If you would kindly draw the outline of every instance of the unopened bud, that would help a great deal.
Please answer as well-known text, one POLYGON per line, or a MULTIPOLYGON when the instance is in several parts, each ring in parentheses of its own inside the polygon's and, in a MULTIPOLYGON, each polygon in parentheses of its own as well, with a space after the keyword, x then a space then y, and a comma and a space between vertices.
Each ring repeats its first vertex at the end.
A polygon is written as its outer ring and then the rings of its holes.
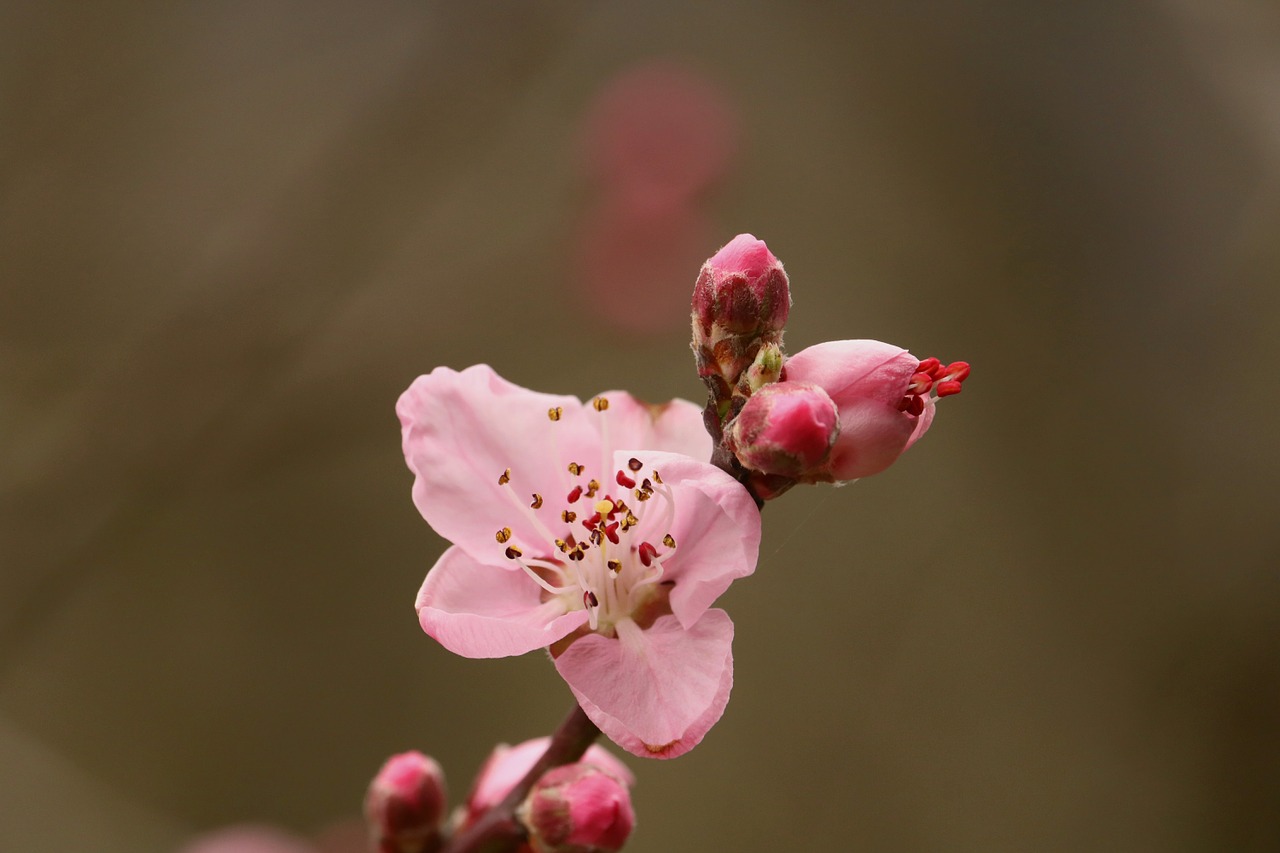
POLYGON ((732 335, 747 335, 782 330, 788 317, 791 301, 788 279, 781 264, 762 241, 749 234, 740 234, 705 262, 696 281, 692 303, 695 318, 709 336, 714 325, 732 335))
POLYGON ((379 853, 420 853, 434 845, 446 804, 443 772, 436 761, 418 752, 410 751, 389 758, 370 785, 365 800, 365 815, 379 853))
POLYGON ((590 765, 580 763, 555 768, 541 777, 517 811, 517 816, 529 832, 529 841, 534 853, 612 853, 621 849, 634 827, 635 818, 626 784, 614 775, 590 765))
POLYGON ((840 432, 838 411, 831 397, 818 386, 806 383, 787 381, 763 386, 747 402, 726 430, 724 443, 745 468, 765 474, 797 479, 810 475, 824 465, 840 432))
POLYGON ((741 234, 724 246, 704 264, 696 281, 692 301, 692 345, 699 375, 707 386, 711 404, 708 408, 722 421, 731 415, 730 397, 749 397, 759 386, 777 381, 782 361, 782 334, 791 306, 789 282, 781 264, 762 241, 749 234, 741 234))

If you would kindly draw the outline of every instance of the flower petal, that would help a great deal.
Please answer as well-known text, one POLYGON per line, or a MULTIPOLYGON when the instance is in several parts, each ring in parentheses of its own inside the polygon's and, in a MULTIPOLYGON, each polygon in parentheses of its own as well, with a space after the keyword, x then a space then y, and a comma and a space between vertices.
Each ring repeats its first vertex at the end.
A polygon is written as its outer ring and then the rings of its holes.
POLYGON ((639 530, 656 545, 668 531, 677 543, 676 553, 665 565, 664 581, 675 581, 670 596, 671 610, 684 628, 692 627, 734 580, 752 574, 756 566, 761 536, 761 523, 759 510, 744 487, 728 474, 713 466, 674 454, 650 451, 634 454, 646 465, 659 471, 664 484, 672 489, 676 507, 670 529, 656 529, 658 521, 651 516, 644 517, 639 530))
POLYGON ((869 398, 894 406, 901 400, 920 361, 903 348, 878 341, 862 339, 825 342, 809 347, 786 359, 785 368, 787 380, 811 383, 822 387, 840 408, 850 403, 869 398))
POLYGON ((541 601, 543 589, 522 571, 514 571, 477 562, 466 552, 457 546, 447 549, 428 574, 418 594, 416 607, 422 629, 452 652, 470 658, 491 658, 517 655, 548 646, 587 622, 588 616, 584 610, 568 610, 562 598, 541 601))
POLYGON ((609 417, 609 450, 659 450, 682 454, 704 462, 710 460, 712 449, 711 439, 704 426, 701 407, 683 399, 675 399, 663 404, 648 404, 636 399, 626 392, 611 391, 601 395, 610 400, 609 417))
POLYGON ((563 461, 576 458, 589 464, 599 458, 600 438, 581 402, 574 397, 544 394, 526 390, 501 378, 488 365, 477 365, 460 372, 441 367, 414 381, 397 402, 405 459, 415 478, 412 496, 421 514, 438 534, 467 551, 478 561, 509 567, 494 533, 507 526, 513 531, 513 544, 549 553, 552 545, 529 517, 528 506, 535 492, 550 498, 572 488, 563 461), (499 485, 499 476, 509 467, 512 491, 499 485), (561 419, 551 422, 548 411, 559 407, 561 419))
POLYGON ((585 713, 617 745, 640 757, 672 758, 692 749, 724 712, 732 685, 732 623, 726 612, 713 608, 688 631, 672 616, 659 617, 650 628, 642 629, 628 619, 618 624, 618 637, 609 638, 593 633, 576 639, 556 660, 556 665, 585 713))

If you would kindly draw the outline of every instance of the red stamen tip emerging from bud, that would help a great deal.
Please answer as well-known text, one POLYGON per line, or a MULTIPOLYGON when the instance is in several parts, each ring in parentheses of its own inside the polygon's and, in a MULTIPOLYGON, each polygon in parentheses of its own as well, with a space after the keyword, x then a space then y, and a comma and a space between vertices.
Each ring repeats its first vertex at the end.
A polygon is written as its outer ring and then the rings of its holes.
POLYGON ((960 393, 962 389, 962 383, 959 381, 952 380, 939 382, 935 388, 939 398, 960 393))

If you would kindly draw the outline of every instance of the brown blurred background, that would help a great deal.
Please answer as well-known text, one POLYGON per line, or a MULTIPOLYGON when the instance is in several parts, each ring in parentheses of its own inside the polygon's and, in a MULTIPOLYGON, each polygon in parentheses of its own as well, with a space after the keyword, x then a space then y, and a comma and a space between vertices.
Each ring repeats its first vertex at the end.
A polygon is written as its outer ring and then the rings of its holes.
POLYGON ((620 385, 650 399, 699 398, 683 313, 698 263, 740 230, 765 238, 793 277, 792 351, 825 339, 873 336, 976 368, 963 396, 946 401, 931 434, 887 473, 848 488, 799 490, 767 509, 760 570, 722 599, 737 624, 735 693, 724 718, 692 754, 670 763, 633 760, 640 825, 629 850, 1280 850, 1280 539, 1273 499, 1280 465, 1275 347, 1280 326, 1280 8, 1251 0, 1037 3, 242 3, 0 3, 0 850, 168 853, 196 832, 251 819, 310 833, 357 813, 365 783, 388 753, 416 746, 440 758, 458 795, 492 745, 549 732, 571 696, 542 656, 488 662, 454 659, 419 631, 411 603, 442 543, 413 510, 392 405, 417 373, 485 361, 522 385, 583 396, 620 385), (678 192, 619 191, 627 167, 600 156, 645 156, 653 145, 702 170, 678 192), (656 70, 657 94, 625 95, 615 81, 656 70))

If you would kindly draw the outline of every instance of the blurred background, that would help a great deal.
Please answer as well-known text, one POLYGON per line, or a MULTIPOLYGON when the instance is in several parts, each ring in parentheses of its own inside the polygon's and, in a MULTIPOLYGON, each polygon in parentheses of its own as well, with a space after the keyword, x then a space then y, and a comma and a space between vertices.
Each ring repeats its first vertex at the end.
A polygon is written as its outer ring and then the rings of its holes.
POLYGON ((964 394, 945 402, 931 433, 888 472, 844 489, 798 489, 767 508, 760 570, 721 599, 737 624, 735 692, 723 719, 694 752, 672 763, 632 760, 639 825, 629 850, 1274 850, 1280 848, 1280 531, 1273 499, 1280 463, 1275 344, 1280 338, 1280 8, 1264 0, 1142 0, 1132 3, 609 3, 275 2, 80 4, 12 1, 0 4, 0 850, 169 853, 199 834, 250 820, 313 839, 357 815, 365 784, 390 752, 418 747, 442 761, 458 798, 493 744, 548 733, 572 699, 544 656, 479 662, 454 658, 419 631, 411 605, 423 576, 444 546, 413 509, 392 405, 416 374, 485 361, 526 387, 584 395, 619 386, 653 400, 702 397, 687 345, 688 296, 700 262, 739 231, 765 239, 792 275, 791 352, 826 339, 874 337, 975 367, 964 394))

